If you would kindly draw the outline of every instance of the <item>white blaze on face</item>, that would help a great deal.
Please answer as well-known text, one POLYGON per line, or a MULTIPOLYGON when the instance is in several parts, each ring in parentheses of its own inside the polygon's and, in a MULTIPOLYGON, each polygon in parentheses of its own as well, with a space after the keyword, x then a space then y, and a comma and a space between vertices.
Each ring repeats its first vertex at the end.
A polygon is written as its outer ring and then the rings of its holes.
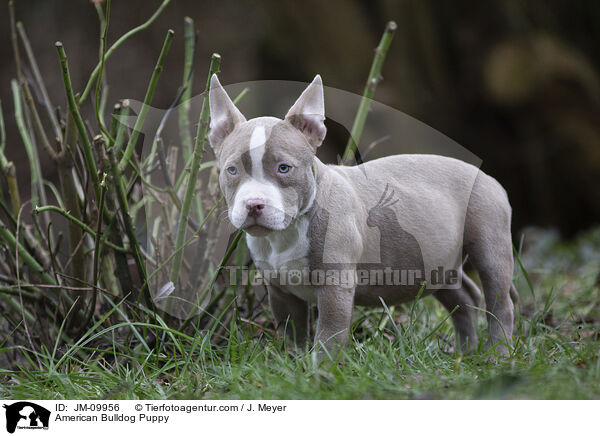
POLYGON ((265 151, 266 135, 264 126, 257 126, 253 131, 250 139, 249 150, 252 167, 252 176, 258 180, 264 180, 264 174, 262 161, 265 151))
POLYGON ((285 215, 282 195, 278 186, 273 182, 266 179, 263 166, 263 159, 266 147, 266 132, 265 127, 260 125, 255 127, 250 138, 249 147, 249 153, 251 161, 252 172, 247 179, 240 184, 234 198, 234 204, 230 211, 230 219, 233 225, 238 228, 242 226, 246 220, 247 216, 247 212, 246 205, 249 200, 263 200, 266 206, 258 220, 258 223, 267 227, 280 230, 284 228, 285 215))

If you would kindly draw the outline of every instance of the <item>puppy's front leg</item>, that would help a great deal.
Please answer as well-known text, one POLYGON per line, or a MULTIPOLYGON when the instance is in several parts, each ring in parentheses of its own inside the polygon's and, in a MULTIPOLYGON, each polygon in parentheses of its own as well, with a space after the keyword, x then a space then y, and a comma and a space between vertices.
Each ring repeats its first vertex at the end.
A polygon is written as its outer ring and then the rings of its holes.
POLYGON ((354 287, 350 288, 336 285, 337 286, 324 286, 319 289, 317 295, 318 319, 315 340, 315 347, 318 351, 318 359, 320 363, 326 357, 327 353, 334 359, 341 348, 345 346, 348 341, 354 301, 354 287), (326 352, 322 349, 325 346, 326 352))
POLYGON ((308 306, 306 302, 291 294, 285 293, 272 285, 267 286, 270 304, 277 328, 280 335, 286 334, 293 340, 297 347, 304 348, 307 339, 308 331, 308 306))

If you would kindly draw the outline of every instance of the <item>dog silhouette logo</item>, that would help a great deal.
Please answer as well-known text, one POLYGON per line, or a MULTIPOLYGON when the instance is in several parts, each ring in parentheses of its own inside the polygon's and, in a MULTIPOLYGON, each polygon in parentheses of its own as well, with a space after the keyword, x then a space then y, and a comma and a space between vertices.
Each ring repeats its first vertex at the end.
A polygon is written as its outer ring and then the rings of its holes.
POLYGON ((22 401, 8 405, 4 405, 6 416, 6 428, 9 433, 14 433, 17 428, 22 429, 48 429, 50 416, 51 412, 43 407, 31 402, 22 401))
POLYGON ((387 184, 378 202, 369 210, 366 223, 370 227, 375 227, 380 230, 379 255, 381 260, 380 267, 401 268, 414 273, 414 277, 419 287, 425 277, 425 267, 421 247, 417 239, 409 232, 402 227, 399 219, 396 213, 396 209, 400 199, 392 188, 387 184), (398 260, 397 251, 398 246, 403 247, 406 253, 411 253, 413 254, 403 256, 401 261, 398 260))

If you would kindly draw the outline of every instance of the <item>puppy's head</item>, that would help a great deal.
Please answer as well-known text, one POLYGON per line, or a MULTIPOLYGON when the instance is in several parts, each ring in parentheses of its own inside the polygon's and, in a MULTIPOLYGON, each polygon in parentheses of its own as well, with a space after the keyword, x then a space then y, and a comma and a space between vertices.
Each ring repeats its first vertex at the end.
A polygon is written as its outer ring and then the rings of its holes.
POLYGON ((271 117, 263 117, 247 120, 235 106, 216 77, 212 75, 209 96, 211 121, 210 126, 209 141, 218 159, 220 170, 219 182, 227 203, 229 219, 234 226, 243 229, 253 236, 263 236, 275 230, 283 230, 297 217, 309 210, 313 203, 316 193, 316 184, 313 169, 314 155, 326 135, 322 79, 318 74, 290 109, 283 120, 271 117))

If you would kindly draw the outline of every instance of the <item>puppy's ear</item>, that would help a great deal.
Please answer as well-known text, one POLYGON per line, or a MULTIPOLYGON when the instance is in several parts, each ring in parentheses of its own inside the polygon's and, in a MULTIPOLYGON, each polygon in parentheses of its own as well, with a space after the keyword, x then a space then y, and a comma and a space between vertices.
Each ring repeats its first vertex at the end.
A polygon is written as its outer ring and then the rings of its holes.
POLYGON ((322 81, 320 75, 316 75, 312 82, 304 91, 287 113, 285 119, 302 132, 311 146, 315 149, 320 146, 324 139, 326 134, 326 128, 324 124, 325 117, 324 106, 324 97, 322 81))
POLYGON ((208 135, 209 142, 214 151, 218 155, 217 151, 225 138, 232 132, 236 125, 246 121, 245 117, 241 113, 234 104, 220 83, 216 75, 214 73, 211 78, 209 94, 210 120, 210 131, 208 135))

